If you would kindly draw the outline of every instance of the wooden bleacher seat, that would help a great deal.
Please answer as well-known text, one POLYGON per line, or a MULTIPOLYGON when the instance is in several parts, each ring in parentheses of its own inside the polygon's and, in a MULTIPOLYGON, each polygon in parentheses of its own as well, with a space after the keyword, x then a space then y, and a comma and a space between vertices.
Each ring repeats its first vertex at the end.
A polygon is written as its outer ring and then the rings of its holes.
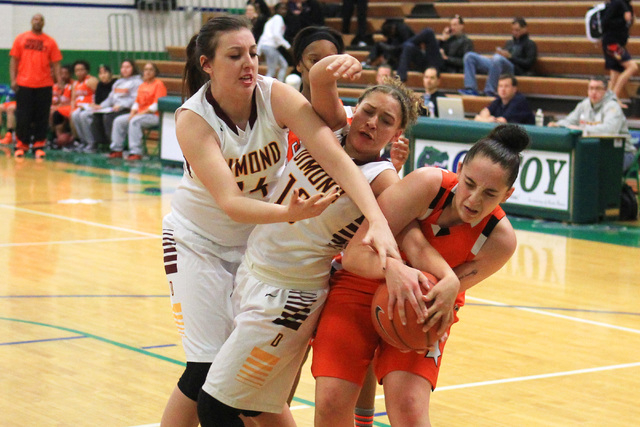
MULTIPOLYGON (((557 18, 553 19, 543 18, 526 18, 531 36, 535 40, 536 35, 563 36, 571 35, 576 36, 585 36, 585 29, 584 18, 557 18)), ((502 34, 506 36, 510 35, 512 18, 465 18, 465 31, 469 34, 480 34, 491 35, 502 34)), ((415 33, 427 27, 431 28, 437 33, 441 33, 445 26, 449 25, 450 17, 444 18, 405 18, 405 23, 411 27, 415 33)), ((369 18, 368 23, 368 32, 373 33, 379 33, 384 19, 380 18, 369 18)), ((326 18, 324 23, 340 32, 342 23, 341 18, 326 18)), ((633 25, 631 29, 631 36, 640 36, 640 25, 633 25)), ((356 18, 352 18, 352 28, 355 28, 356 18)))
POLYGON ((439 17, 451 17, 458 14, 464 17, 471 17, 478 18, 482 17, 493 18, 503 17, 510 18, 517 16, 521 16, 528 20, 531 18, 545 18, 566 17, 584 18, 587 11, 593 7, 593 1, 559 1, 532 1, 528 2, 518 1, 499 1, 476 3, 452 2, 437 2, 433 4, 439 17))

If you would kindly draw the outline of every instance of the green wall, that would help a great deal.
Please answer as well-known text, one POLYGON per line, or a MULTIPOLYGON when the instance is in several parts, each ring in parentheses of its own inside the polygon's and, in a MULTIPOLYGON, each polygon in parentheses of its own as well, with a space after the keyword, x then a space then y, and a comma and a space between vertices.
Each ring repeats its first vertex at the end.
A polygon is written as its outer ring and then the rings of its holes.
MULTIPOLYGON (((62 50, 63 57, 62 64, 72 64, 74 61, 82 59, 88 61, 91 66, 91 74, 97 77, 97 69, 100 64, 105 64, 110 65, 115 74, 119 73, 118 57, 115 53, 106 51, 62 50)), ((0 49, 0 83, 4 83, 8 84, 10 82, 9 71, 9 49, 0 49)), ((150 55, 143 52, 138 52, 133 55, 133 59, 150 58, 150 55)), ((160 59, 166 59, 167 53, 160 53, 160 59)), ((153 59, 157 58, 159 54, 153 53, 153 59)), ((120 60, 124 59, 121 53, 120 60)))

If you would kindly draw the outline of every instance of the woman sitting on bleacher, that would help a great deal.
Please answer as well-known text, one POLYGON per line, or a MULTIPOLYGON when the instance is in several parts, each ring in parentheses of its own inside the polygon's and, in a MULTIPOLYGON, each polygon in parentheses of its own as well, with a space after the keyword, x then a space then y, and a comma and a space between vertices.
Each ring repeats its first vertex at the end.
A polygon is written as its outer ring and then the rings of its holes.
POLYGON ((129 155, 126 160, 141 160, 145 150, 143 143, 143 129, 153 127, 159 125, 158 99, 167 95, 167 90, 163 82, 156 78, 158 74, 158 69, 156 65, 150 62, 144 65, 143 74, 143 82, 138 88, 137 97, 129 115, 121 115, 115 119, 111 135, 110 158, 121 158, 123 154, 125 139, 128 135, 129 155))

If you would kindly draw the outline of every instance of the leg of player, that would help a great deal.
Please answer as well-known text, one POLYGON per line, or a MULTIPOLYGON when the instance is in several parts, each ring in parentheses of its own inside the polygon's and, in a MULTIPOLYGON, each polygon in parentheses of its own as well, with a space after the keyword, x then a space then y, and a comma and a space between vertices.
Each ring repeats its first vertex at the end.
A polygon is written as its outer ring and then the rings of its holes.
POLYGON ((424 378, 405 371, 392 371, 384 377, 383 381, 385 397, 385 402, 388 415, 391 425, 421 427, 430 427, 429 412, 429 404, 431 392, 431 384, 424 378))
POLYGON ((263 427, 296 427, 296 424, 288 405, 286 403, 283 408, 283 412, 279 414, 271 413, 263 413, 255 417, 241 417, 246 427, 254 426, 263 427))
POLYGON ((377 380, 374 373, 372 364, 370 365, 362 387, 359 394, 355 409, 355 427, 367 427, 373 425, 375 410, 375 400, 377 385, 377 380))
POLYGON ((625 90, 625 86, 632 76, 638 72, 638 66, 636 62, 632 60, 628 60, 620 64, 624 67, 624 71, 618 75, 616 80, 612 87, 613 92, 615 93, 619 100, 628 96, 625 90))
POLYGON ((200 424, 197 415, 197 402, 185 396, 176 385, 171 395, 163 414, 160 426, 185 427, 196 427, 200 424), (186 414, 190 416, 185 416, 186 414))
POLYGON ((360 388, 356 383, 341 379, 332 377, 318 377, 316 380, 316 402, 315 425, 321 427, 329 426, 334 427, 353 427, 354 423, 353 412, 357 402, 360 388))

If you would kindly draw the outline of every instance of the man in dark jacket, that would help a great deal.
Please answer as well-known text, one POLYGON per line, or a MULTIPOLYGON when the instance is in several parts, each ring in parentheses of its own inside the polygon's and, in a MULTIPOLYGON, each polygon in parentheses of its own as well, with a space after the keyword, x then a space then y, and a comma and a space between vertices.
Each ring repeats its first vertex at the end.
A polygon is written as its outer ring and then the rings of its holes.
POLYGON ((441 71, 452 73, 463 73, 463 58, 466 53, 473 51, 473 42, 467 36, 464 31, 464 19, 459 15, 455 15, 450 22, 450 26, 445 28, 443 32, 443 37, 440 46, 440 53, 444 61, 441 71))
POLYGON ((469 52, 463 57, 464 69, 464 82, 465 88, 459 93, 470 95, 478 95, 476 72, 488 73, 485 88, 485 95, 495 96, 498 81, 500 74, 509 74, 522 75, 531 71, 537 58, 537 46, 529 37, 526 21, 520 17, 516 17, 512 23, 512 40, 507 41, 505 48, 498 48, 492 58, 487 58, 474 52, 469 52))
POLYGON ((501 123, 534 124, 535 119, 532 111, 525 96, 518 92, 517 81, 513 75, 509 74, 504 74, 499 77, 498 90, 498 96, 489 106, 482 109, 479 114, 475 116, 475 121, 501 123))

